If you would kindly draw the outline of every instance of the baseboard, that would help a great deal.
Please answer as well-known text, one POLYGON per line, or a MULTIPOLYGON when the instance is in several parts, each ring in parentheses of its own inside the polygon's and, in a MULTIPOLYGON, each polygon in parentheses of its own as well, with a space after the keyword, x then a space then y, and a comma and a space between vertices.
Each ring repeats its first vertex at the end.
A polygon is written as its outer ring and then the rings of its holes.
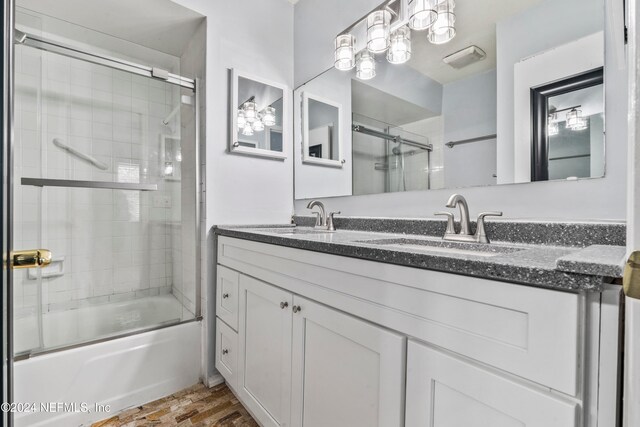
POLYGON ((213 387, 222 383, 225 381, 221 374, 217 373, 209 377, 208 378, 206 382, 207 387, 213 387))

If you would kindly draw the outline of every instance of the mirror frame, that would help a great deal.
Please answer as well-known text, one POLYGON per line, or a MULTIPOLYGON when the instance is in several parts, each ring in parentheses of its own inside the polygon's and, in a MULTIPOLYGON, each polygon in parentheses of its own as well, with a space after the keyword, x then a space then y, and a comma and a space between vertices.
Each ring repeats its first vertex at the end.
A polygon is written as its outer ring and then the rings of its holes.
POLYGON ((342 116, 342 105, 338 103, 305 91, 302 94, 302 149, 303 151, 302 162, 306 164, 331 167, 342 168, 345 161, 343 154, 343 142, 341 136, 343 123, 342 116), (309 136, 310 132, 309 125, 310 118, 309 111, 309 100, 320 102, 338 109, 338 133, 338 160, 320 158, 309 156, 309 136))
MULTIPOLYGON (((531 115, 532 139, 532 151, 531 182, 549 181, 549 173, 548 169, 549 157, 549 142, 547 133, 548 101, 549 97, 570 93, 575 91, 592 87, 602 85, 604 94, 604 67, 599 67, 592 70, 535 88, 531 88, 531 115)), ((601 178, 599 177, 588 177, 591 178, 601 178)), ((603 111, 605 106, 603 102, 603 111)))
POLYGON ((287 159, 289 150, 291 122, 291 91, 287 85, 238 71, 237 69, 232 68, 228 70, 230 75, 229 96, 229 122, 228 153, 261 157, 279 160, 287 159), (239 79, 240 77, 283 90, 282 142, 282 150, 281 152, 257 148, 240 146, 237 138, 237 119, 239 79))

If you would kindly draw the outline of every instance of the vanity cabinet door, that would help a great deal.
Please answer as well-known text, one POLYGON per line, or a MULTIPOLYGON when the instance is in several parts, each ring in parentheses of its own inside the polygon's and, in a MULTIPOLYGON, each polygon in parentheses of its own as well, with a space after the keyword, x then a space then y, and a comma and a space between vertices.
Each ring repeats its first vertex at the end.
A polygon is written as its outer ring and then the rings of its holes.
POLYGON ((239 333, 238 394, 242 401, 263 426, 290 426, 291 368, 292 294, 244 275, 240 275, 239 333))
POLYGON ((470 362, 444 353, 422 344, 409 341, 407 363, 406 418, 406 427, 573 427, 577 426, 577 404, 570 401, 559 398, 540 390, 536 390, 492 372, 470 362))
POLYGON ((404 409, 405 357, 406 339, 398 334, 314 302, 308 300, 294 295, 292 377, 292 426, 315 427, 340 426, 359 427, 403 427, 404 409))

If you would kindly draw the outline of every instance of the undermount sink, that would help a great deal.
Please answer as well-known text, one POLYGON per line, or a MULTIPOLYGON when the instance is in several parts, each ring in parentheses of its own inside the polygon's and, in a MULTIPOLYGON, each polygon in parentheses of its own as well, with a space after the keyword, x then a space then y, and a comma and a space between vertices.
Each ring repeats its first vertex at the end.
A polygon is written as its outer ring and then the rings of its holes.
POLYGON ((502 254, 514 253, 523 250, 523 248, 485 244, 444 241, 437 241, 406 238, 395 238, 391 239, 380 239, 362 240, 356 242, 372 245, 376 245, 418 251, 445 253, 460 255, 467 255, 485 257, 490 257, 502 254))
POLYGON ((304 235, 315 234, 320 235, 322 234, 333 233, 327 230, 318 229, 304 228, 284 228, 282 229, 276 229, 269 231, 275 234, 288 235, 304 235))

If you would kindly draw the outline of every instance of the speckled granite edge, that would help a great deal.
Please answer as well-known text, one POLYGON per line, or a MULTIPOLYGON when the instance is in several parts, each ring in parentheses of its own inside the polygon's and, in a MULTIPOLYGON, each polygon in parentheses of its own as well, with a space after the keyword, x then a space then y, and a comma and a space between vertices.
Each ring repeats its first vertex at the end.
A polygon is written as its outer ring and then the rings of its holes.
POLYGON ((608 277, 622 277, 624 268, 626 251, 624 246, 593 245, 571 254, 562 257, 558 259, 556 264, 558 269, 567 272, 577 272, 587 274, 598 275, 608 277))
MULTIPOLYGON (((520 244, 530 244, 560 246, 585 247, 596 245, 626 246, 626 227, 625 223, 609 222, 600 223, 594 222, 552 222, 495 220, 489 217, 486 223, 486 232, 491 240, 520 244)), ((405 234, 412 234, 441 237, 444 233, 446 226, 446 219, 436 219, 374 218, 335 216, 335 224, 337 229, 405 234)), ((314 226, 315 216, 293 216, 295 224, 302 226, 314 226)), ((472 224, 472 229, 475 230, 475 220, 472 224)))
POLYGON ((273 234, 265 234, 253 233, 248 229, 225 227, 215 227, 215 233, 218 235, 295 248, 392 264, 495 280, 557 290, 572 291, 601 291, 604 283, 602 275, 589 275, 535 267, 492 262, 488 260, 479 260, 459 259, 443 256, 420 253, 413 253, 377 247, 365 247, 343 243, 333 243, 289 238, 273 234))

